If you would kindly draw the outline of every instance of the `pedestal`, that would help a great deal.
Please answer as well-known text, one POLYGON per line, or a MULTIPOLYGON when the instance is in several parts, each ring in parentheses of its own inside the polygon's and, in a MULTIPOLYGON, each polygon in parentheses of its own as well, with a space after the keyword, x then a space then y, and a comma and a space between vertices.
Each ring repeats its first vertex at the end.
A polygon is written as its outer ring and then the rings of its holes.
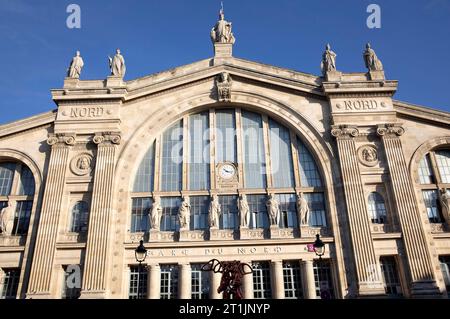
POLYGON ((225 60, 232 57, 232 52, 233 44, 229 43, 214 43, 214 54, 213 65, 222 64, 226 61, 225 60))
POLYGON ((149 241, 160 241, 161 239, 161 235, 160 231, 156 230, 150 230, 149 235, 149 241))
POLYGON ((78 78, 74 78, 66 77, 64 80, 64 88, 66 89, 73 88, 77 88, 80 80, 78 78))
POLYGON ((109 87, 119 87, 124 86, 123 78, 118 76, 109 76, 107 77, 106 86, 109 87))
POLYGON ((373 81, 381 80, 385 80, 385 75, 384 71, 369 71, 369 79, 373 81))
POLYGON ((328 71, 327 73, 326 71, 325 77, 326 81, 333 82, 340 82, 342 77, 342 72, 336 71, 328 71))

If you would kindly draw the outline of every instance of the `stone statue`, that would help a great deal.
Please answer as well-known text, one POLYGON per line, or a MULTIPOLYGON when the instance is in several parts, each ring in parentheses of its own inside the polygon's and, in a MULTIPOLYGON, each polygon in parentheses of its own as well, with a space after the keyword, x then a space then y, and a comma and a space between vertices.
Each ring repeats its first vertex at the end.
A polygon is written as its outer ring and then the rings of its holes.
POLYGON ((366 147, 362 152, 363 159, 368 162, 373 162, 377 161, 378 158, 376 150, 370 147, 366 147))
POLYGON ((219 20, 213 28, 212 27, 211 34, 211 39, 213 43, 229 43, 234 44, 235 40, 234 36, 232 32, 232 23, 225 20, 224 17, 224 11, 222 8, 219 13, 219 20))
POLYGON ((365 63, 366 66, 369 71, 381 71, 383 70, 383 66, 381 62, 378 58, 375 52, 371 47, 370 43, 367 43, 366 48, 363 55, 365 63))
POLYGON ((71 63, 69 67, 67 76, 70 78, 74 78, 78 79, 80 76, 82 69, 84 65, 84 62, 81 56, 80 55, 80 51, 76 51, 76 56, 74 57, 73 58, 71 63))
POLYGON ((440 201, 442 209, 442 214, 445 220, 448 224, 450 227, 450 191, 446 190, 447 189, 442 189, 440 192, 440 201))
POLYGON ((209 226, 212 228, 217 228, 219 225, 219 220, 221 213, 221 209, 217 194, 214 194, 210 203, 208 214, 208 218, 209 226))
POLYGON ((278 226, 280 214, 279 205, 278 201, 276 200, 273 194, 269 194, 268 199, 266 203, 270 220, 271 225, 274 226, 278 226))
POLYGON ((250 219, 250 211, 246 195, 244 194, 243 193, 240 197, 239 202, 240 224, 240 227, 248 228, 249 227, 250 219))
POLYGON ((190 219, 190 211, 191 207, 188 196, 184 196, 180 206, 179 209, 179 218, 180 228, 183 229, 189 229, 190 219))
POLYGON ((8 201, 5 207, 2 208, 0 212, 0 230, 2 235, 10 235, 12 232, 13 225, 14 219, 14 215, 13 206, 11 201, 8 201))
POLYGON ((160 198, 157 196, 156 195, 153 199, 153 203, 151 211, 151 229, 154 230, 160 230, 160 224, 162 213, 162 208, 160 204, 160 198))
POLYGON ((109 59, 109 64, 111 71, 111 75, 113 76, 124 77, 126 72, 126 68, 125 61, 121 53, 120 49, 117 49, 114 58, 108 57, 109 59))
POLYGON ((297 206, 298 220, 300 225, 309 225, 309 207, 307 202, 304 196, 303 197, 303 193, 299 193, 297 196, 297 200, 296 204, 297 206))
POLYGON ((88 157, 84 156, 82 156, 78 161, 78 168, 81 170, 86 170, 90 168, 90 165, 88 157))
POLYGON ((231 99, 231 91, 232 79, 229 73, 225 72, 223 72, 218 76, 217 81, 218 96, 220 101, 229 102, 231 99))
POLYGON ((321 66, 322 72, 324 74, 331 71, 336 71, 336 57, 337 57, 336 53, 331 50, 330 44, 327 44, 325 52, 323 54, 321 66))

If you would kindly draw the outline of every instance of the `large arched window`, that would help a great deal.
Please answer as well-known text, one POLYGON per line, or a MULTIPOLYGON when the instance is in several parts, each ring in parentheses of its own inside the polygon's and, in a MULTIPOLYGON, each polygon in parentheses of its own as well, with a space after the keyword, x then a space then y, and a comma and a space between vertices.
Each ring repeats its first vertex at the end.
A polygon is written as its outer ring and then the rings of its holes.
POLYGON ((386 223, 387 219, 386 209, 385 202, 383 198, 380 194, 376 192, 371 192, 368 198, 368 205, 369 215, 372 222, 378 224, 382 224, 386 223))
POLYGON ((30 219, 32 211, 33 201, 35 190, 35 183, 33 175, 30 169, 24 164, 17 162, 0 162, 0 209, 1 209, 9 204, 12 213, 8 215, 4 221, 3 220, 5 228, 4 232, 9 235, 25 235, 28 231, 30 219))
POLYGON ((438 149, 425 155, 420 162, 418 171, 420 187, 422 192, 423 199, 429 220, 432 223, 443 223, 444 221, 442 213, 442 204, 440 199, 444 191, 450 192, 450 149, 438 149))
POLYGON ((319 227, 327 226, 324 190, 323 183, 314 158, 300 137, 288 128, 269 116, 237 108, 212 109, 185 116, 171 125, 152 142, 137 171, 132 192, 132 216, 130 232, 145 231, 151 227, 148 216, 153 202, 151 198, 155 193, 160 198, 161 212, 160 231, 176 231, 180 228, 177 216, 182 194, 188 197, 191 207, 190 230, 203 230, 208 228, 208 208, 210 204, 210 193, 217 194, 221 212, 218 224, 220 229, 238 229, 240 224, 238 209, 240 194, 246 194, 249 208, 249 228, 268 228, 270 224, 266 204, 269 193, 273 194, 280 207, 279 228, 294 228, 299 226, 297 214, 297 193, 301 192, 308 203, 310 215, 309 221, 310 226, 319 227))
POLYGON ((80 201, 76 202, 72 209, 72 214, 70 231, 72 232, 79 233, 83 233, 87 232, 89 213, 88 203, 84 201, 80 201))

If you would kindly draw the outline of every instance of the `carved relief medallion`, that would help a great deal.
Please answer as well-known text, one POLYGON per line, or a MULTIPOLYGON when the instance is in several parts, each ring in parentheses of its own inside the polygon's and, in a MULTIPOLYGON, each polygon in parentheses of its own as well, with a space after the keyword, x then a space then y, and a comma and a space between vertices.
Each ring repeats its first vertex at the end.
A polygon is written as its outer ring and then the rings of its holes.
POLYGON ((85 153, 81 153, 83 154, 79 154, 73 158, 70 164, 71 171, 76 175, 80 176, 84 176, 89 174, 91 172, 93 164, 93 157, 91 154, 85 153))
POLYGON ((364 145, 359 148, 357 154, 358 152, 358 158, 361 164, 370 167, 376 166, 379 162, 377 149, 372 145, 364 145))

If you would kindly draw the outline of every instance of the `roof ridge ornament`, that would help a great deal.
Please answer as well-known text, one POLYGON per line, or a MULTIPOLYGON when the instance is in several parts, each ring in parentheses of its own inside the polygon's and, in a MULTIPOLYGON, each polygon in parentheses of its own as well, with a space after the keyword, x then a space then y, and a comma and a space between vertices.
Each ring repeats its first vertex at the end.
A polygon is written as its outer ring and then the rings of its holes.
POLYGON ((227 58, 232 58, 232 47, 235 42, 235 38, 232 31, 232 23, 225 20, 224 8, 223 7, 223 2, 221 2, 221 8, 219 12, 219 19, 211 30, 210 34, 211 40, 214 46, 214 59, 213 61, 214 65, 223 64, 227 58))

